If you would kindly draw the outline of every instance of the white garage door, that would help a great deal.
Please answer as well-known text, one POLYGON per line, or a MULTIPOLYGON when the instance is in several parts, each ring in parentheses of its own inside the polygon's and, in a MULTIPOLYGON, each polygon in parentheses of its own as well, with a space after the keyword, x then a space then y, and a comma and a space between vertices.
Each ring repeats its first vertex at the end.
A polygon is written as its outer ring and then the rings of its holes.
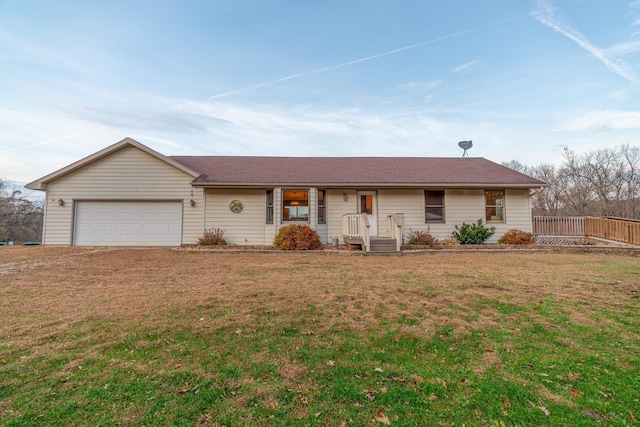
POLYGON ((80 201, 76 202, 74 244, 80 246, 177 246, 181 245, 182 202, 172 202, 113 201, 80 201))

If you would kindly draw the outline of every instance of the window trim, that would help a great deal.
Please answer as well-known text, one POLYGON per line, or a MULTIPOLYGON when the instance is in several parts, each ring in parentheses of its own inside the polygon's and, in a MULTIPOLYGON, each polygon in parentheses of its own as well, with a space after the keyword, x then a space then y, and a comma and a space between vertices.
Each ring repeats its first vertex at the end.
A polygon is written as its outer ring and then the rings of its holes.
POLYGON ((424 196, 425 218, 425 223, 446 223, 445 206, 445 189, 424 189, 424 196), (433 205, 427 204, 427 192, 435 192, 442 193, 442 205, 433 205), (441 208, 442 212, 441 219, 437 220, 434 219, 430 220, 427 217, 427 208, 441 208))
POLYGON ((280 204, 282 211, 281 219, 281 223, 310 223, 310 198, 311 192, 309 188, 282 188, 280 194, 281 192, 281 199, 280 204), (308 208, 307 217, 306 219, 294 218, 296 219, 286 219, 284 214, 285 210, 285 199, 284 194, 289 191, 295 191, 306 192, 307 196, 306 200, 308 205, 304 206, 308 208))
POLYGON ((274 224, 275 217, 274 206, 275 202, 274 197, 274 189, 267 189, 265 193, 266 208, 265 212, 266 218, 266 224, 274 224))
POLYGON ((327 199, 327 191, 324 189, 317 189, 317 224, 327 224, 327 211, 326 207, 327 199), (323 195, 322 200, 322 205, 320 202, 320 193, 324 194, 323 195), (322 216, 320 213, 322 207, 322 216))
POLYGON ((485 190, 484 194, 485 202, 485 221, 488 223, 506 223, 506 191, 499 189, 492 189, 490 190, 485 190), (503 201, 502 205, 497 204, 489 205, 488 202, 488 194, 492 192, 498 192, 503 194, 501 200, 503 201), (495 209, 496 214, 501 210, 501 215, 494 215, 501 218, 499 219, 490 219, 488 213, 488 209, 495 209))

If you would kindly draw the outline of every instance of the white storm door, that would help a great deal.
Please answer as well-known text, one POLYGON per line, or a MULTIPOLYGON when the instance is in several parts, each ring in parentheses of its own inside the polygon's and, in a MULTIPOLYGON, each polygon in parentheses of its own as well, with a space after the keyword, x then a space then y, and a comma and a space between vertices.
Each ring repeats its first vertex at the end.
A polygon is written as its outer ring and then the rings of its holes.
POLYGON ((377 196, 375 191, 357 191, 358 205, 358 213, 362 213, 366 214, 370 225, 369 231, 370 235, 374 237, 378 236, 377 225, 377 196))

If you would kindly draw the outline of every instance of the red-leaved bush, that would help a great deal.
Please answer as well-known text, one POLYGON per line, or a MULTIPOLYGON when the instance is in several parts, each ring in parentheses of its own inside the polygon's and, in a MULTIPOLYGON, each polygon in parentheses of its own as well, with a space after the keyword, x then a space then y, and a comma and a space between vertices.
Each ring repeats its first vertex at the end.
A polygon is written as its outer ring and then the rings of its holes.
POLYGON ((516 229, 511 229, 504 234, 498 241, 499 244, 518 245, 527 245, 535 243, 535 238, 534 234, 520 230, 516 229))
POLYGON ((281 227, 273 243, 274 247, 281 250, 312 250, 321 248, 322 246, 318 233, 307 225, 301 225, 294 224, 281 227))

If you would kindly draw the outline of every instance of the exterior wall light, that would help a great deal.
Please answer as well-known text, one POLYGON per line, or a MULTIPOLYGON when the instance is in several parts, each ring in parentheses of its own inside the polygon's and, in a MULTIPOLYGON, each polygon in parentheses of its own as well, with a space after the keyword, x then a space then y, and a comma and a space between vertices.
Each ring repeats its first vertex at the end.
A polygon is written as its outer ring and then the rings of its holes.
POLYGON ((348 195, 345 191, 345 193, 343 193, 343 199, 345 202, 348 201, 348 195))
POLYGON ((58 205, 60 206, 64 206, 65 203, 63 199, 58 199, 58 205))
POLYGON ((193 207, 194 207, 196 203, 192 198, 190 201, 190 205, 193 207))

